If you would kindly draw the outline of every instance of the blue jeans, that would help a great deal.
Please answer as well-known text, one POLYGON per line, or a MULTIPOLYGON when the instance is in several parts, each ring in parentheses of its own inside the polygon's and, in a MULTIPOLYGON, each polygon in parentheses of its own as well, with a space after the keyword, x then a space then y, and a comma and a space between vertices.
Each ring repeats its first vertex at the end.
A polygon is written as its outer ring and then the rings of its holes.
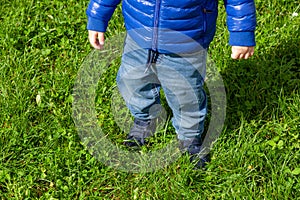
POLYGON ((162 88, 168 104, 173 113, 172 122, 179 140, 193 140, 197 135, 197 139, 202 134, 204 127, 204 122, 207 112, 207 103, 206 94, 203 88, 206 64, 206 51, 202 50, 191 54, 162 54, 158 53, 154 64, 147 68, 147 64, 148 50, 140 48, 127 34, 124 46, 124 51, 122 57, 121 65, 118 72, 117 79, 118 88, 128 107, 132 115, 137 119, 146 120, 158 117, 161 108, 160 103, 160 89, 162 88))

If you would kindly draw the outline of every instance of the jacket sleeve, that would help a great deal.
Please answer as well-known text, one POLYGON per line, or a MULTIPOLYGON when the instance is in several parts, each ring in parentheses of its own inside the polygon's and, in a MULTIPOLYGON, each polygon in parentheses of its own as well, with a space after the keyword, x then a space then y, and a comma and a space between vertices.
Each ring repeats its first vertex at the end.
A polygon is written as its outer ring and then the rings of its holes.
POLYGON ((107 28, 109 20, 110 20, 112 15, 113 15, 114 11, 121 0, 90 0, 90 2, 86 11, 86 12, 88 18, 87 29, 101 32, 105 32, 107 28))
POLYGON ((254 0, 224 0, 224 2, 227 14, 227 26, 230 33, 229 44, 232 46, 255 46, 255 36, 254 32, 256 27, 256 12, 254 0))

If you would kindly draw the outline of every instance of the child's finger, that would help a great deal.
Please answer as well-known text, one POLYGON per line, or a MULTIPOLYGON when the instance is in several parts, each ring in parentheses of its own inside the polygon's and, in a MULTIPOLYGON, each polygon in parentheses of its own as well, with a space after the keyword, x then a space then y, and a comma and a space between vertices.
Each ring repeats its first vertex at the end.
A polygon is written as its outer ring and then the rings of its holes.
POLYGON ((104 37, 104 33, 99 33, 98 36, 99 45, 102 47, 103 47, 105 39, 104 37))
POLYGON ((249 52, 245 54, 244 59, 247 59, 251 56, 249 52))
POLYGON ((101 45, 100 45, 97 37, 94 37, 92 40, 91 45, 96 49, 101 49, 101 45))
POLYGON ((249 50, 245 55, 244 59, 247 59, 251 57, 252 55, 253 57, 254 52, 254 48, 251 48, 250 46, 249 50))
POLYGON ((239 58, 239 54, 235 51, 232 51, 231 58, 234 59, 238 59, 239 58))

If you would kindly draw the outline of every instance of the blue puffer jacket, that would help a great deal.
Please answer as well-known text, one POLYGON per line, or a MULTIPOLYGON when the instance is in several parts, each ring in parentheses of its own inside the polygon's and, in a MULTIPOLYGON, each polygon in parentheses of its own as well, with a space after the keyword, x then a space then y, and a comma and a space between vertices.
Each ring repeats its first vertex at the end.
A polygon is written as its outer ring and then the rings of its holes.
MULTIPOLYGON (((218 0, 123 0, 122 5, 122 10, 126 28, 134 40, 142 47, 148 49, 156 50, 160 52, 166 52, 181 53, 193 51, 196 47, 194 41, 197 41, 202 47, 207 48, 212 40, 214 36, 216 28, 216 23, 218 8, 218 0)), ((254 32, 256 24, 255 9, 254 0, 224 0, 227 13, 227 25, 230 32, 230 37, 229 44, 233 46, 255 46, 254 32)), ((87 29, 101 32, 105 32, 109 21, 116 7, 122 0, 91 0, 87 9, 88 21, 87 29)))

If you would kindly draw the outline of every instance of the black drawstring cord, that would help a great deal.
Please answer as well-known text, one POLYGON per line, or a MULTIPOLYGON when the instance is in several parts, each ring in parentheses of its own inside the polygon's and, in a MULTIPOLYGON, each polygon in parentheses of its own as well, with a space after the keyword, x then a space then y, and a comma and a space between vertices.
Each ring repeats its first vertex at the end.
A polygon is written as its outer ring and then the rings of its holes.
POLYGON ((144 72, 145 74, 152 65, 153 64, 155 64, 158 58, 159 54, 158 52, 151 49, 149 50, 148 51, 148 56, 146 66, 145 72, 144 72))

